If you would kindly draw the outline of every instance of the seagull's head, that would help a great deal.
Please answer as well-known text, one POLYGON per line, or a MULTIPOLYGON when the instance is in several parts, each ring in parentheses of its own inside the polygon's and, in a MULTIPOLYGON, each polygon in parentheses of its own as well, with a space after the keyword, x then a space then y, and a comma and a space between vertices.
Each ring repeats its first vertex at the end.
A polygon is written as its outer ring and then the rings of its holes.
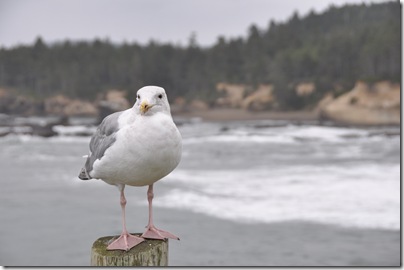
POLYGON ((170 108, 165 90, 161 87, 155 86, 145 86, 137 91, 137 98, 134 107, 141 115, 151 115, 155 113, 160 112, 170 114, 170 108))

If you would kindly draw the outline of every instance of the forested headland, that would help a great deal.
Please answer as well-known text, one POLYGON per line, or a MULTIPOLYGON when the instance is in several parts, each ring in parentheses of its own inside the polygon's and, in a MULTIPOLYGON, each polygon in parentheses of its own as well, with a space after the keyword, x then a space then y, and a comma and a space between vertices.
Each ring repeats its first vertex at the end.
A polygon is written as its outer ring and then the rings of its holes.
MULTIPOLYGON (((164 87, 172 100, 180 96, 188 101, 196 99, 201 100, 212 106, 220 94, 215 87, 222 82, 255 86, 262 84, 271 84, 280 109, 301 109, 317 102, 330 92, 337 96, 352 89, 356 81, 361 80, 370 83, 385 80, 401 83, 401 4, 397 1, 374 4, 348 5, 340 7, 331 6, 320 14, 312 12, 302 16, 295 12, 286 22, 269 21, 267 27, 263 29, 250 25, 247 36, 235 38, 218 37, 216 43, 210 47, 198 46, 197 33, 191 35, 186 46, 159 43, 151 40, 146 46, 135 43, 115 44, 107 40, 77 41, 66 41, 53 44, 45 44, 40 36, 32 45, 0 49, 0 88, 38 100, 59 94, 72 98, 93 101, 98 93, 113 89, 120 89, 126 91, 130 99, 134 98, 135 91, 145 85, 158 85, 164 87), (301 83, 314 83, 316 91, 308 97, 299 97, 294 88, 301 83)), ((246 29, 240 29, 241 36, 246 29)))

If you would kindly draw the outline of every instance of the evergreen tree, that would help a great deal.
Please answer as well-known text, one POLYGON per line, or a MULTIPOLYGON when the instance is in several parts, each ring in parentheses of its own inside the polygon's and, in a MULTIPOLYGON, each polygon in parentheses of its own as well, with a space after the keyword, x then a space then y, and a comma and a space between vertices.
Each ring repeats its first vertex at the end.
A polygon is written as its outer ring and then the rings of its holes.
POLYGON ((168 91, 172 101, 179 96, 189 99, 199 98, 210 102, 217 96, 215 85, 220 82, 238 83, 254 85, 261 83, 272 83, 275 87, 275 93, 282 108, 302 108, 309 102, 315 102, 327 92, 332 91, 336 84, 344 87, 347 92, 356 80, 374 81, 386 79, 401 83, 401 4, 397 1, 376 4, 346 5, 339 8, 331 6, 320 15, 312 11, 303 17, 296 12, 284 23, 270 21, 266 30, 253 25, 249 27, 246 38, 226 39, 220 36, 214 45, 208 48, 202 48, 198 45, 196 32, 190 35, 189 44, 185 47, 162 44, 152 41, 144 47, 135 43, 116 45, 107 40, 97 39, 91 42, 75 42, 67 41, 51 45, 45 44, 39 36, 31 46, 20 46, 8 49, 0 48, 0 87, 12 89, 38 99, 61 93, 70 97, 94 100, 98 93, 113 88, 128 90, 130 99, 134 97, 134 92, 142 86, 148 84, 161 85, 168 91), (296 95, 294 88, 300 82, 314 82, 317 89, 313 99, 303 100, 296 95))

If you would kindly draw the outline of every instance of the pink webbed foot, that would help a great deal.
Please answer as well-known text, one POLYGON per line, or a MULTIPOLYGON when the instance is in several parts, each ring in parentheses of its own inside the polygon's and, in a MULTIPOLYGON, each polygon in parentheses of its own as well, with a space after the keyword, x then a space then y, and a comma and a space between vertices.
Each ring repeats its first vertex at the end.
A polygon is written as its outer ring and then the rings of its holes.
POLYGON ((180 238, 174 235, 169 232, 162 230, 155 228, 157 227, 152 226, 148 226, 146 230, 142 235, 141 237, 151 239, 158 239, 163 240, 167 238, 175 239, 176 240, 180 240, 180 238))
POLYGON ((142 235, 141 237, 145 238, 154 239, 165 240, 163 239, 169 238, 177 240, 181 240, 176 236, 166 231, 158 229, 154 226, 152 215, 152 201, 154 196, 153 191, 153 184, 151 184, 148 189, 147 194, 149 206, 149 219, 148 224, 146 228, 146 230, 142 235))
POLYGON ((144 241, 144 239, 140 237, 134 236, 128 233, 122 233, 118 238, 108 245, 107 250, 123 250, 127 251, 144 241))

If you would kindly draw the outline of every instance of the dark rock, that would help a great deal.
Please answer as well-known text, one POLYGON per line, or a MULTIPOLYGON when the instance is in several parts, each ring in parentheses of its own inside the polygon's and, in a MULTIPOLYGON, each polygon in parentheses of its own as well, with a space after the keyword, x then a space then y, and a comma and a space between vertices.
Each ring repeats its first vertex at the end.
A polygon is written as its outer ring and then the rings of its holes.
POLYGON ((32 135, 34 135, 44 137, 51 137, 57 135, 57 133, 52 129, 53 125, 49 125, 43 126, 36 125, 32 126, 32 135))

